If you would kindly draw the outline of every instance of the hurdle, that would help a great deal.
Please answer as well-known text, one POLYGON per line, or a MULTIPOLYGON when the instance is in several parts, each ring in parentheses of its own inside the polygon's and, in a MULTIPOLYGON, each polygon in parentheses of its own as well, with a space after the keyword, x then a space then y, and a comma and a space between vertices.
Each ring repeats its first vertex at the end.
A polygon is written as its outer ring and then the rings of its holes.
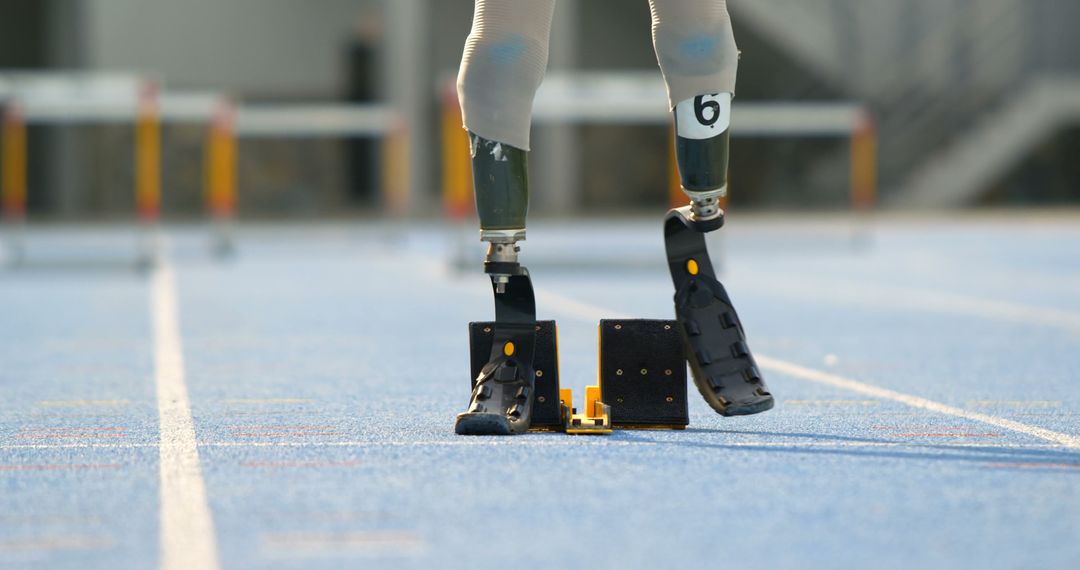
MULTIPOLYGON (((186 124, 205 125, 204 143, 202 203, 210 226, 210 241, 212 253, 219 258, 228 256, 236 251, 232 228, 235 219, 238 196, 236 173, 236 144, 234 131, 235 103, 228 95, 212 91, 163 91, 158 98, 159 106, 158 114, 160 123, 169 125, 186 124)), ((157 154, 162 161, 168 156, 160 147, 157 154)))
POLYGON ((217 105, 210 127, 206 136, 204 166, 204 200, 214 228, 213 250, 219 257, 229 256, 235 252, 235 243, 233 237, 232 224, 236 214, 237 200, 237 145, 235 133, 235 104, 231 99, 223 98, 217 105))
POLYGON ((26 222, 29 185, 27 170, 27 126, 33 124, 60 125, 83 124, 134 124, 133 175, 134 197, 141 233, 136 263, 145 267, 156 259, 157 229, 160 219, 161 195, 160 167, 161 107, 159 83, 154 78, 128 73, 39 72, 6 72, 4 76, 3 98, 5 102, 3 138, 4 194, 4 219, 11 227, 8 243, 11 261, 18 265, 25 261, 24 229, 26 222))
POLYGON ((168 121, 202 120, 208 123, 205 146, 203 195, 207 213, 214 230, 212 249, 217 256, 226 257, 236 250, 233 228, 240 200, 240 190, 242 186, 238 166, 244 142, 261 139, 307 139, 321 137, 370 137, 382 139, 381 195, 384 208, 392 217, 404 217, 410 206, 408 167, 409 136, 407 125, 390 106, 382 104, 346 104, 331 102, 278 103, 238 102, 227 96, 205 93, 163 96, 163 115, 168 121))
POLYGON ((9 257, 18 263, 23 260, 22 229, 25 224, 27 188, 25 134, 27 124, 131 124, 134 131, 133 160, 133 188, 136 216, 140 230, 136 265, 149 266, 156 259, 162 206, 162 128, 164 124, 192 123, 209 125, 206 145, 209 150, 204 161, 205 205, 215 224, 214 251, 223 254, 232 250, 228 224, 235 211, 235 145, 231 143, 231 100, 215 92, 164 91, 159 81, 135 74, 62 72, 22 73, 8 73, 0 85, 0 95, 6 101, 4 143, 5 196, 4 205, 5 221, 10 228, 8 243, 9 257))
POLYGON ((136 128, 135 138, 137 142, 134 155, 136 196, 140 218, 146 222, 156 217, 159 187, 155 182, 155 169, 159 166, 152 155, 158 144, 156 88, 151 86, 152 80, 133 74, 66 72, 20 72, 0 72, 0 95, 4 108, 2 147, 4 175, 3 186, 3 220, 8 227, 7 246, 9 262, 14 265, 21 265, 26 259, 25 232, 30 181, 27 172, 27 127, 32 124, 50 124, 107 123, 126 120, 126 115, 137 113, 140 119, 136 128))
POLYGON ((0 187, 0 207, 3 213, 3 220, 7 229, 5 239, 9 261, 15 264, 21 263, 24 256, 22 236, 25 224, 27 192, 26 185, 26 126, 20 107, 14 101, 4 101, 2 107, 2 124, 0 134, 0 167, 3 171, 0 187))
POLYGON ((382 139, 381 193, 383 205, 391 216, 402 217, 409 210, 408 175, 408 132, 405 124, 389 106, 378 104, 343 104, 331 102, 282 103, 240 103, 230 97, 212 93, 166 93, 163 99, 162 117, 171 122, 204 121, 208 124, 204 149, 203 197, 206 211, 212 227, 212 250, 218 257, 228 257, 236 251, 233 227, 240 201, 241 182, 238 167, 244 141, 263 139, 304 139, 322 137, 373 137, 382 139))
POLYGON ((136 261, 139 266, 151 265, 156 258, 162 211, 162 128, 164 124, 192 123, 207 125, 203 163, 203 204, 213 229, 212 252, 224 257, 235 250, 232 228, 239 201, 238 162, 243 139, 278 137, 366 136, 383 138, 381 199, 390 215, 402 218, 410 208, 408 169, 409 137, 406 123, 387 105, 316 102, 296 104, 237 103, 227 96, 216 92, 163 90, 161 81, 136 74, 64 72, 0 72, 0 101, 3 111, 0 163, 4 172, 0 193, 10 261, 23 262, 28 189, 26 131, 29 124, 130 124, 134 130, 133 169, 133 190, 136 216, 141 230, 136 261))
POLYGON ((235 134, 240 141, 258 138, 368 137, 382 138, 382 162, 381 191, 383 205, 391 215, 398 217, 405 215, 410 206, 408 168, 410 140, 406 123, 390 106, 382 104, 348 104, 323 102, 319 103, 247 103, 236 107, 235 134))
MULTIPOLYGON (((234 252, 235 248, 232 235, 232 224, 235 218, 237 201, 235 136, 233 130, 236 103, 228 95, 213 91, 179 91, 165 90, 158 96, 158 117, 162 125, 175 125, 184 124, 205 125, 206 131, 204 136, 202 201, 207 218, 211 226, 211 251, 218 256, 226 256, 234 252)), ((159 149, 160 160, 167 160, 168 154, 164 149, 159 149)))

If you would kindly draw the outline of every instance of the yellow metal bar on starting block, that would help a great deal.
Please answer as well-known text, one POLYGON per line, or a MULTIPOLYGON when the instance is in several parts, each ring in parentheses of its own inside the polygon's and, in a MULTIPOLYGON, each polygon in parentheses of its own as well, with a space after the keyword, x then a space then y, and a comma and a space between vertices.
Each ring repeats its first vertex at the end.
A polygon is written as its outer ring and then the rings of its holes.
MULTIPOLYGON (((577 411, 571 406, 571 413, 566 428, 566 433, 573 435, 607 435, 613 432, 610 416, 610 407, 600 400, 601 394, 600 386, 587 386, 586 391, 584 413, 573 413, 577 411)), ((560 391, 562 401, 570 406, 572 395, 567 388, 560 391)))

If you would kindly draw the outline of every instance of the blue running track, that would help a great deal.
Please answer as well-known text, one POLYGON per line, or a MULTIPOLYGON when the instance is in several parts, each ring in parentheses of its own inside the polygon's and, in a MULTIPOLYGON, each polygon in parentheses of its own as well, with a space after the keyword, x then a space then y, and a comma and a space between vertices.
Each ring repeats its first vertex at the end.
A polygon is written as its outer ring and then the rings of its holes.
MULTIPOLYGON (((43 227, 27 232, 25 264, 0 270, 0 568, 530 568, 942 568, 1080 568, 1080 216, 1031 214, 947 219, 886 218, 873 221, 736 216, 712 245, 778 406, 768 414, 732 419, 718 417, 691 388, 691 426, 684 431, 620 431, 606 438, 540 434, 498 439, 454 436, 452 417, 468 403, 467 321, 491 318, 490 290, 477 265, 482 249, 471 229, 362 222, 320 225, 244 225, 237 232, 238 256, 227 262, 213 259, 203 227, 166 227, 159 268, 143 273, 129 265, 137 243, 130 227, 43 227), (470 263, 464 271, 454 268, 460 249, 470 263)), ((603 317, 671 318, 671 288, 663 258, 659 219, 535 223, 522 252, 537 285, 539 316, 559 321, 562 383, 578 394, 596 378, 596 321, 603 317)))

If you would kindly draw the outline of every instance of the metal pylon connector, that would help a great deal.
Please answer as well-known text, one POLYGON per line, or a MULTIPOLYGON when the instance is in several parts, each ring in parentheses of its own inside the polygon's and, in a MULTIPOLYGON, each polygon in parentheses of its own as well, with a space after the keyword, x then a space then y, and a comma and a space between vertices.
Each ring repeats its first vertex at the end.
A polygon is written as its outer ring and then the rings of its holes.
POLYGON ((720 207, 720 199, 727 194, 726 185, 718 189, 706 192, 690 191, 683 190, 690 199, 691 205, 691 211, 696 221, 706 221, 714 219, 722 215, 723 211, 720 207))
POLYGON ((481 230, 481 240, 489 243, 484 259, 485 271, 490 275, 497 294, 504 294, 506 285, 512 272, 508 269, 518 266, 518 255, 520 248, 516 243, 525 238, 525 229, 498 230, 481 230), (500 271, 500 268, 507 268, 507 271, 500 271))

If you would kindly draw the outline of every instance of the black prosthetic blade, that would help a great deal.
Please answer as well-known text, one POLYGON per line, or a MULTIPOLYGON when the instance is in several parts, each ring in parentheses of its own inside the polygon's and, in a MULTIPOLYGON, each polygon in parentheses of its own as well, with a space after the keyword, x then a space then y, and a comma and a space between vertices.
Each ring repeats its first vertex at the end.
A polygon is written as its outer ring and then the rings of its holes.
POLYGON ((724 287, 716 278, 708 253, 704 234, 694 228, 694 222, 690 219, 688 206, 670 211, 665 223, 665 237, 669 266, 675 289, 674 304, 687 359, 696 385, 704 398, 717 412, 727 416, 753 414, 773 408, 773 399, 749 349, 741 322, 724 287))
POLYGON ((599 369, 602 400, 611 407, 611 421, 614 426, 628 428, 682 428, 689 424, 687 396, 686 363, 682 341, 676 320, 631 319, 615 320, 604 319, 599 323, 599 369))
POLYGON ((531 427, 534 384, 533 358, 535 350, 536 330, 534 293, 528 273, 524 267, 516 266, 516 273, 498 283, 493 276, 492 285, 494 290, 496 319, 492 326, 490 351, 478 374, 474 374, 473 390, 468 411, 457 416, 454 429, 460 435, 506 435, 526 432, 531 427))
POLYGON ((513 341, 515 348, 514 358, 524 364, 531 364, 533 358, 536 335, 535 327, 536 321, 535 297, 530 277, 521 267, 522 274, 510 276, 504 286, 504 290, 501 294, 493 282, 495 312, 496 316, 494 336, 498 343, 492 346, 489 362, 503 358, 503 347, 506 341, 513 341))
MULTIPOLYGON (((538 321, 535 326, 536 336, 533 357, 534 381, 532 428, 555 429, 564 426, 559 401, 559 378, 557 332, 556 322, 552 320, 538 321)), ((470 322, 469 327, 471 372, 472 376, 471 388, 475 387, 475 382, 485 364, 490 360, 495 322, 470 322)))

